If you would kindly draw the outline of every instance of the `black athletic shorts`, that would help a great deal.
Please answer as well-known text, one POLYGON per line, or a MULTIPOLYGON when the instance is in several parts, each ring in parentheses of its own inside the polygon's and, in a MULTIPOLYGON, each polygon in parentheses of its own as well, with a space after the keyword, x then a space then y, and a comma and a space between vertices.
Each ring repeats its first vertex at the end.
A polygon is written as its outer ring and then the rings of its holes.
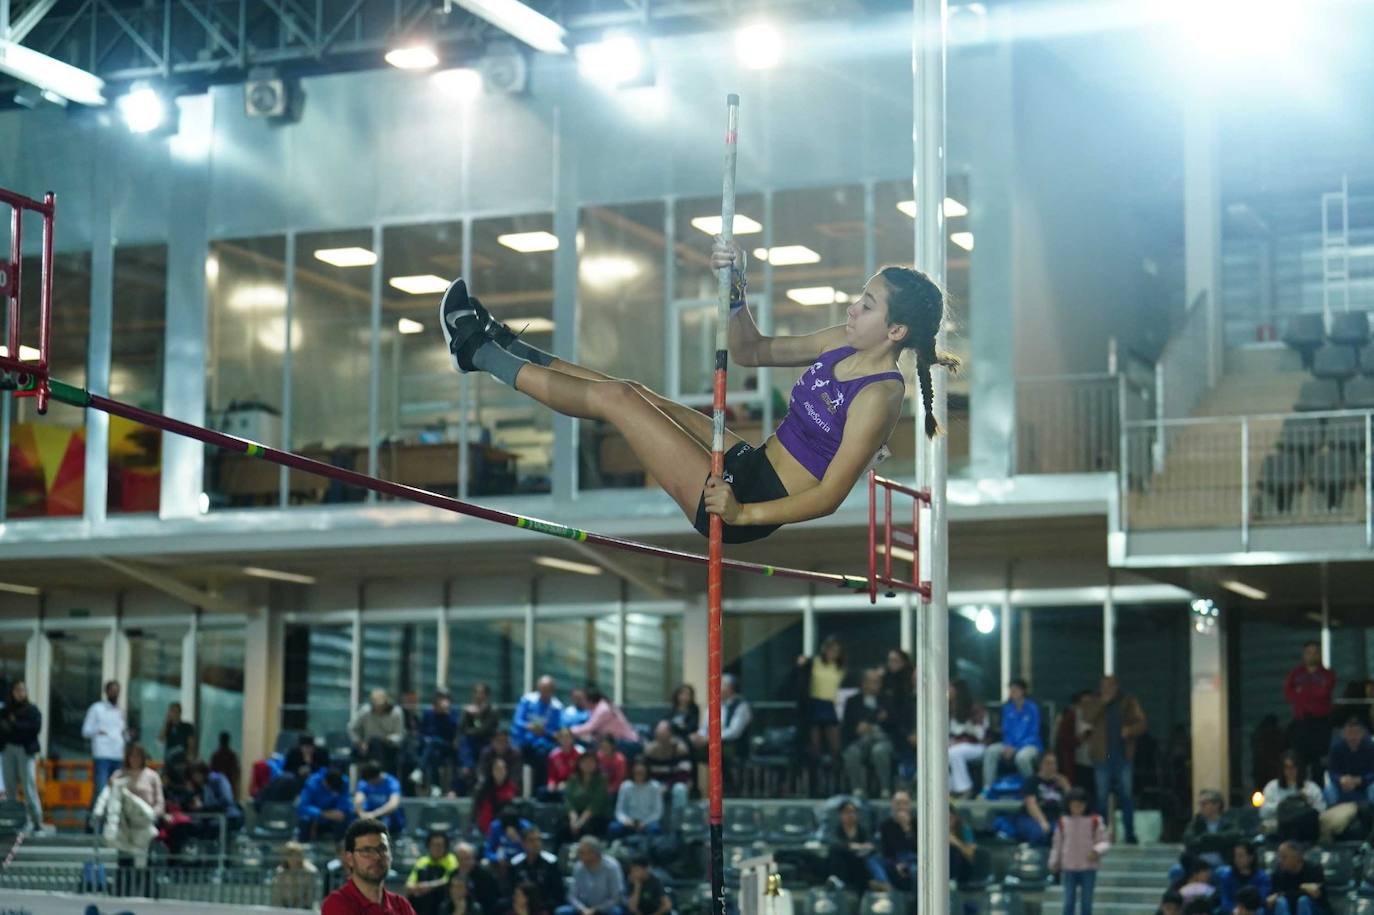
MULTIPOLYGON (((731 485, 736 498, 741 504, 770 501, 787 497, 788 493, 773 468, 763 448, 755 448, 745 443, 739 443, 724 454, 724 480, 731 485)), ((781 525, 749 525, 737 526, 726 524, 723 528, 723 543, 743 543, 761 539, 778 529, 781 525)), ((698 505, 694 526, 703 536, 709 536, 709 514, 704 507, 704 490, 698 505)))

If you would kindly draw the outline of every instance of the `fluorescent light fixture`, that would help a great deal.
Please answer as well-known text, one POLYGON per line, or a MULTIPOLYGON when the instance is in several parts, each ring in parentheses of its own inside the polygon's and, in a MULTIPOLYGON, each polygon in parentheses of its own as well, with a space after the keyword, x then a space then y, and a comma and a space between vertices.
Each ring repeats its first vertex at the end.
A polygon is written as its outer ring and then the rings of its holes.
MULTIPOLYGON (((967 207, 953 198, 946 197, 943 202, 943 213, 946 218, 954 218, 967 215, 968 211, 967 207)), ((909 217, 914 219, 917 211, 915 200, 903 200, 896 204, 897 209, 909 217)))
POLYGON ((116 106, 130 131, 137 134, 152 132, 162 126, 167 118, 167 103, 155 90, 147 86, 137 86, 117 99, 116 106))
POLYGON ((106 102, 103 93, 105 82, 95 75, 10 40, 2 40, 0 44, 0 71, 71 101, 90 106, 103 106, 106 102))
POLYGON ((992 633, 996 627, 996 618, 992 610, 985 606, 980 608, 977 612, 974 620, 975 628, 980 634, 987 635, 992 633))
POLYGON ((554 251, 559 247, 558 237, 546 231, 533 231, 531 232, 511 233, 499 235, 497 239, 498 243, 521 253, 532 253, 554 251))
MULTIPOLYGON (((723 223, 722 218, 718 215, 693 218, 689 224, 711 237, 720 234, 723 223)), ((762 229, 761 224, 749 217, 741 214, 735 214, 733 221, 733 235, 758 234, 762 229)))
POLYGON ((885 544, 877 544, 875 548, 875 552, 882 554, 890 552, 893 559, 908 562, 915 562, 915 556, 911 550, 900 546, 893 546, 889 551, 885 544))
POLYGON ((803 245, 787 245, 785 246, 776 246, 770 249, 760 248, 755 249, 753 253, 755 258, 762 262, 771 264, 775 266, 785 266, 818 263, 821 259, 820 254, 803 245))
POLYGON ((537 556, 532 560, 536 564, 550 568, 585 575, 599 575, 603 573, 603 568, 597 565, 577 562, 549 556, 537 556))
POLYGON ((637 81, 646 75, 649 65, 647 50, 642 42, 632 36, 624 34, 612 34, 597 42, 581 45, 575 50, 580 71, 585 78, 609 87, 618 87, 637 81))
POLYGON ((308 585, 316 584, 316 578, 312 576, 258 567, 242 567, 243 574, 252 577, 308 585))
POLYGON ((387 63, 399 69, 408 70, 430 69, 438 65, 439 59, 433 48, 426 45, 413 45, 405 47, 396 48, 387 52, 384 58, 387 63))
POLYGON ((767 22, 757 22, 742 27, 736 32, 735 41, 736 58, 739 64, 746 69, 759 70, 775 68, 780 61, 782 49, 782 38, 776 27, 767 22))
POLYGON ((41 594, 41 589, 30 586, 10 583, 0 582, 0 592, 10 593, 28 596, 37 596, 41 594))
POLYGON ((413 295, 421 295, 436 294, 444 292, 450 284, 448 280, 432 274, 391 277, 388 281, 390 286, 400 291, 413 295))
POLYGON ((409 318, 401 317, 398 322, 397 327, 398 334, 407 335, 413 335, 422 333, 425 327, 422 323, 409 318))
POLYGON ((282 286, 269 283, 239 285, 229 293, 226 303, 231 310, 242 312, 277 311, 285 309, 287 301, 286 291, 282 286))
POLYGON ((201 514, 207 514, 211 506, 211 502, 209 494, 203 491, 199 494, 198 501, 198 506, 201 514))
POLYGON ((950 237, 950 241, 959 247, 967 251, 972 251, 974 247, 974 237, 972 232, 963 231, 951 233, 950 237))
MULTIPOLYGON (((287 324, 283 315, 266 317, 258 322, 255 337, 257 344, 272 353, 284 353, 287 345, 287 324)), ((291 322, 290 329, 290 347, 293 353, 300 348, 303 340, 302 324, 298 319, 291 322)))
MULTIPOLYGON (((21 343, 19 350, 19 361, 35 362, 39 360, 41 355, 38 349, 21 343)), ((9 354, 7 345, 0 344, 0 357, 8 357, 9 354)))
POLYGON ((801 305, 810 306, 829 305, 838 301, 836 288, 829 286, 821 286, 819 287, 804 287, 791 289, 786 292, 787 298, 801 305))
POLYGON ((458 96, 466 101, 473 99, 481 93, 484 84, 480 72, 471 68, 456 68, 436 72, 432 77, 433 82, 443 90, 458 96))
POLYGON ((216 254, 212 253, 206 257, 205 268, 207 281, 214 282, 218 280, 220 272, 220 263, 216 254))
POLYGON ((1267 592, 1249 585, 1237 580, 1221 580, 1219 583, 1221 587, 1247 598, 1254 600, 1266 600, 1269 596, 1267 592))
POLYGON ((314 257, 322 262, 341 268, 350 267, 373 266, 377 261, 377 254, 367 249, 355 246, 338 248, 320 249, 314 251, 314 257))
POLYGON ((638 262, 627 257, 616 255, 608 255, 586 258, 581 261, 579 272, 580 278, 592 286, 604 288, 629 281, 641 274, 641 268, 638 262))
POLYGON ((519 335, 531 334, 550 333, 555 329, 555 323, 551 319, 543 317, 514 318, 504 323, 519 335))
POLYGON ((568 33, 562 26, 518 0, 456 0, 456 5, 483 19, 537 51, 554 54, 565 54, 568 50, 565 40, 568 33))
POLYGON ((1245 57, 1264 59, 1293 49, 1296 37, 1302 34, 1307 15, 1303 6, 1275 0, 1173 0, 1171 10, 1190 43, 1205 56, 1234 59, 1245 57))

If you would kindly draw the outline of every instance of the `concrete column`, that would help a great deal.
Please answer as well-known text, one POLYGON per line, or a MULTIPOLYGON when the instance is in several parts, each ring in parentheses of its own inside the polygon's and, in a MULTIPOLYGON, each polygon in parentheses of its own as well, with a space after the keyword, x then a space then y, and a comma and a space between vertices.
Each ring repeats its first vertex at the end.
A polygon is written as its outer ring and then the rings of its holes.
MULTIPOLYGON (((114 243, 110 180, 96 180, 92 192, 91 285, 86 387, 91 393, 108 396, 112 357, 114 243)), ((108 500, 106 467, 108 459, 109 415, 99 410, 86 410, 85 471, 83 485, 83 514, 88 523, 98 525, 106 521, 108 500)), ((99 131, 96 142, 107 157, 111 154, 111 131, 99 131)))
POLYGON ((1009 591, 1004 591, 999 617, 1000 663, 1001 696, 1008 695, 1010 681, 1013 677, 1012 665, 1013 647, 1012 629, 1013 611, 1009 591))
MULTIPOLYGON (((284 628, 280 616, 273 614, 268 606, 258 608, 246 621, 244 632, 244 685, 241 759, 249 761, 266 758, 273 750, 280 727, 280 711, 283 700, 283 670, 284 628)), ((239 787, 241 796, 246 793, 250 769, 244 765, 239 787)))
POLYGON ((1191 305, 1200 294, 1206 294, 1209 383, 1215 383, 1222 373, 1223 339, 1223 322, 1221 296, 1221 214, 1222 206, 1215 110, 1205 92, 1187 92, 1185 102, 1183 195, 1185 270, 1185 302, 1191 305))
POLYGON ((1116 610, 1112 585, 1109 580, 1106 590, 1103 606, 1103 674, 1109 676, 1115 674, 1116 647, 1116 610))
MULTIPOLYGON (((181 697, 183 720, 195 722, 200 720, 198 705, 198 641, 200 629, 200 610, 195 610, 192 615, 190 626, 182 638, 181 697)), ((201 744, 200 748, 202 757, 209 756, 204 752, 206 735, 201 733, 201 744)))
MULTIPOLYGON (((578 358, 577 324, 578 302, 578 259, 576 240, 578 229, 577 186, 577 161, 575 145, 569 139, 569 131, 563 129, 561 110, 555 109, 553 117, 554 151, 554 233, 560 241, 554 256, 554 352, 578 358)), ((552 493, 556 500, 565 501, 575 498, 578 490, 578 420, 556 414, 553 418, 554 442, 552 493)))
POLYGON ((683 680, 692 686, 698 697, 706 697, 708 686, 707 670, 708 648, 708 616, 705 592, 703 592, 690 601, 684 602, 682 622, 683 668, 683 680))
POLYGON ((1200 627, 1195 624, 1190 632, 1190 694, 1192 750, 1193 797, 1202 789, 1211 788, 1220 791, 1224 797, 1229 796, 1230 780, 1229 743, 1226 737, 1230 732, 1229 727, 1227 693, 1227 667, 1225 629, 1227 618, 1225 613, 1200 627))

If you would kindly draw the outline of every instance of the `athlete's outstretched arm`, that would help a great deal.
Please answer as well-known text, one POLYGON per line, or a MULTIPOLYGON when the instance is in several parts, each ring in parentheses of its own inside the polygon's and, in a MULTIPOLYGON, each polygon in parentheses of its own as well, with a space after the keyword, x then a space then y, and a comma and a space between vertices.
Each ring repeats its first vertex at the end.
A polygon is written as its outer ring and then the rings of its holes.
POLYGON ((819 484, 811 489, 776 500, 743 504, 737 502, 729 485, 715 477, 708 479, 705 498, 708 512, 722 515, 725 522, 732 525, 771 525, 798 522, 833 514, 848 495, 881 446, 886 442, 900 415, 904 388, 895 382, 874 382, 861 390, 850 406, 840 447, 819 484))

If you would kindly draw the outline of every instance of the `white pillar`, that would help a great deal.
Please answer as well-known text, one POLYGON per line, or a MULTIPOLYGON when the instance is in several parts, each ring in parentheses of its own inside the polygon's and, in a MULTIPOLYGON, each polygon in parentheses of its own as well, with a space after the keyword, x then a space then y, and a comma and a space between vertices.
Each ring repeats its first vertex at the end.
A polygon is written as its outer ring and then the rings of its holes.
POLYGON ((1009 692, 1009 685, 1012 678, 1013 648, 1012 629, 1013 611, 1009 590, 1004 590, 1000 610, 999 623, 1001 696, 1007 696, 1009 692))
POLYGON ((1320 641, 1322 664, 1326 668, 1331 668, 1331 630, 1329 568, 1326 563, 1322 563, 1320 569, 1321 624, 1320 641))
POLYGON ((1103 674, 1109 676, 1115 674, 1116 647, 1116 610, 1114 602, 1113 587, 1109 577, 1103 604, 1103 674))
MULTIPOLYGON (((199 722, 198 705, 198 659, 197 655, 200 615, 200 610, 193 610, 189 627, 182 639, 181 678, 181 701, 184 721, 199 722)), ((199 750, 202 758, 207 757, 205 741, 207 736, 201 732, 199 750)))
MULTIPOLYGON (((284 691, 284 628, 279 615, 273 614, 268 606, 260 606, 246 619, 244 630, 244 682, 241 760, 265 759, 274 749, 280 727, 280 717, 284 691)), ((240 795, 245 796, 251 770, 245 765, 241 774, 240 795)))
POLYGON ((1228 616, 1224 612, 1201 632, 1195 623, 1190 633, 1190 694, 1192 750, 1193 797, 1201 790, 1209 788, 1219 790, 1224 798, 1229 796, 1229 729, 1225 630, 1228 616))

